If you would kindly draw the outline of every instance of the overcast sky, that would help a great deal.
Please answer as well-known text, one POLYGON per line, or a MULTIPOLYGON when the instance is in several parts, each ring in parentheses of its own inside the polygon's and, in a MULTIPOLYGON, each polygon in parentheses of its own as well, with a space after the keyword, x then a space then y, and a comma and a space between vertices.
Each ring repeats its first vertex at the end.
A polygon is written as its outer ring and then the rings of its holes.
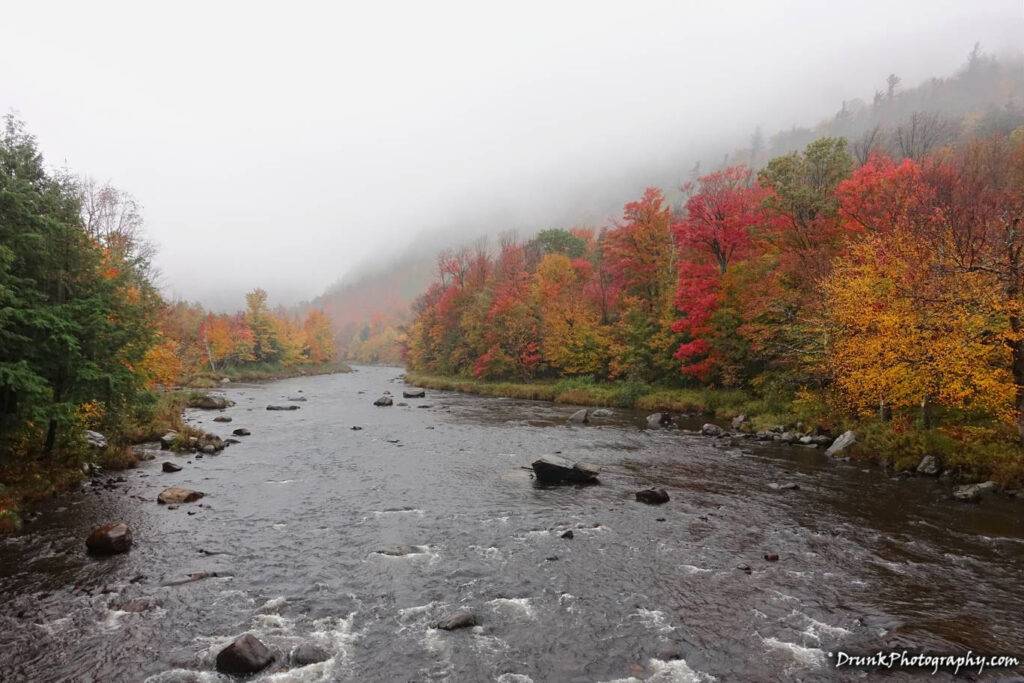
POLYGON ((33 2, 7 2, 0 12, 0 111, 16 110, 38 137, 47 160, 113 183, 142 202, 167 293, 223 307, 241 305, 244 290, 262 284, 278 303, 313 297, 356 265, 397 252, 423 230, 478 221, 482 230, 526 226, 565 216, 565 206, 586 205, 587 186, 716 138, 743 142, 758 123, 769 133, 776 127, 815 123, 846 99, 870 96, 893 71, 908 85, 956 70, 977 40, 990 52, 1024 45, 1022 0, 662 2, 296 2, 33 2))

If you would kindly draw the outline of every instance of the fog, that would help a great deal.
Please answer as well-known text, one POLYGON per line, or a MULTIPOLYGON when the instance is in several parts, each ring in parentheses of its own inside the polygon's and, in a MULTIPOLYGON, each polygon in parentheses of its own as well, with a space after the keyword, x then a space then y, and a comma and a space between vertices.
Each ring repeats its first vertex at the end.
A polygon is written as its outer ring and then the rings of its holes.
POLYGON ((831 115, 843 99, 869 98, 893 71, 908 85, 956 70, 977 40, 992 52, 1024 44, 1024 12, 1020 1, 755 2, 539 3, 187 3, 21 2, 3 7, 0 28, 0 110, 15 110, 38 137, 49 163, 92 175, 135 195, 145 208, 148 233, 160 248, 157 263, 167 293, 221 308, 241 305, 243 291, 260 284, 284 304, 312 297, 354 268, 392 257, 426 234, 449 230, 489 232, 609 220, 608 211, 642 190, 654 170, 679 166, 678 181, 686 179, 692 160, 719 144, 743 144, 758 124, 767 132, 831 115))

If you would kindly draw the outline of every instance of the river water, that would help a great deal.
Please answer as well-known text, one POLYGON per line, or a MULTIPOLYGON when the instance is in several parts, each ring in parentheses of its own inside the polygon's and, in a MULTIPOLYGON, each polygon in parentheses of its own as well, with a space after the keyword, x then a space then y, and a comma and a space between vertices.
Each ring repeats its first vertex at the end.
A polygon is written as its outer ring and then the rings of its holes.
POLYGON ((251 632, 283 655, 300 643, 316 643, 332 655, 326 662, 299 668, 279 664, 261 676, 273 681, 686 681, 867 680, 877 674, 835 669, 829 653, 893 649, 1024 654, 1024 529, 1019 502, 993 496, 974 506, 950 502, 949 487, 933 479, 899 481, 854 465, 830 462, 814 449, 718 441, 676 430, 646 430, 641 414, 621 410, 590 425, 566 426, 574 407, 433 391, 400 407, 376 408, 371 402, 387 389, 402 401, 399 369, 362 367, 352 374, 293 379, 261 385, 229 385, 229 425, 212 422, 215 412, 190 410, 189 418, 223 437, 242 426, 253 433, 214 457, 160 455, 134 470, 102 477, 113 482, 54 500, 17 536, 0 540, 0 681, 219 681, 212 662, 219 649, 240 633, 251 632), (523 469, 539 454, 557 452, 604 466, 600 486, 543 488, 523 469), (92 526, 114 519, 129 523, 136 541, 130 553, 106 559, 88 558, 83 541, 92 526), (172 483, 203 491, 207 497, 173 511, 154 502, 159 491, 172 483), (430 626, 456 608, 472 609, 481 625, 447 633, 430 626), (635 491, 653 485, 667 488, 672 501, 656 508, 635 502, 635 491), (309 399, 295 412, 270 412, 264 408, 299 395, 309 399), (374 552, 397 543, 417 546, 415 554, 397 557, 374 552), (180 585, 163 585, 202 570, 220 575, 180 585), (185 468, 165 475, 159 465, 170 458, 185 468), (768 483, 798 482, 800 490, 774 491, 768 483))

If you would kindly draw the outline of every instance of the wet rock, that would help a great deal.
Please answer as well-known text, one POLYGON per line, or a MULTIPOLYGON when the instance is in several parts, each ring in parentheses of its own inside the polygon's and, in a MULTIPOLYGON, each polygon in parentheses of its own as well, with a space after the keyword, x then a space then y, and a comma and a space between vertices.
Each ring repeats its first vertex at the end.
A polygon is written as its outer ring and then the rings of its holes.
POLYGON ((271 411, 290 411, 299 410, 301 406, 292 405, 286 406, 272 405, 268 405, 266 410, 271 411))
POLYGON ((647 428, 657 428, 670 426, 672 422, 671 414, 659 412, 650 415, 646 418, 647 428))
POLYGON ((652 488, 636 492, 635 497, 637 501, 651 505, 658 505, 663 504, 669 501, 669 496, 665 489, 657 488, 652 488))
POLYGON ((830 445, 826 451, 826 454, 830 456, 834 456, 856 443, 856 434, 851 430, 845 432, 840 436, 830 445))
POLYGON ((937 457, 930 455, 926 455, 922 459, 916 469, 917 474, 929 476, 938 476, 941 471, 937 457))
POLYGON ((611 409, 605 408, 599 408, 591 411, 590 416, 598 418, 602 418, 613 417, 614 413, 611 409))
POLYGON ((421 389, 413 389, 409 390, 403 390, 403 398, 409 399, 420 398, 425 398, 425 390, 421 389))
POLYGON ((233 438, 226 438, 228 439, 224 439, 225 448, 228 445, 241 443, 242 442, 237 439, 233 438))
POLYGON ((397 545, 389 546, 373 551, 378 554, 396 557, 417 554, 421 554, 425 552, 423 548, 410 545, 401 544, 397 545))
POLYGON ((175 463, 168 461, 162 462, 162 471, 166 473, 171 473, 178 472, 182 470, 181 466, 175 463))
POLYGON ((956 487, 953 492, 954 499, 963 502, 976 502, 980 500, 984 494, 994 491, 996 487, 995 481, 987 481, 982 483, 960 486, 956 487))
POLYGON ((228 423, 232 421, 232 417, 226 416, 221 415, 214 418, 213 419, 214 422, 223 423, 228 423))
POLYGON ((803 445, 814 445, 814 437, 809 435, 805 435, 798 438, 799 443, 803 445))
POLYGON ((707 423, 701 426, 701 434, 714 437, 722 436, 726 433, 722 428, 716 425, 709 423, 707 423))
POLYGON ((236 436, 247 436, 251 435, 250 429, 242 428, 237 428, 232 431, 232 434, 236 436))
POLYGON ((87 444, 93 448, 102 449, 107 447, 108 442, 105 436, 97 431, 87 430, 84 433, 87 444))
POLYGON ((162 491, 158 496, 158 502, 161 504, 179 504, 193 502, 203 497, 204 493, 176 486, 172 486, 162 491))
POLYGON ((746 414, 740 414, 733 418, 731 422, 732 429, 737 430, 741 429, 748 421, 746 414))
POLYGON ((161 448, 165 450, 170 448, 174 443, 178 437, 178 433, 175 431, 169 431, 160 438, 161 448))
POLYGON ((735 568, 748 574, 749 574, 753 571, 749 564, 742 563, 738 565, 735 568))
POLYGON ((115 601, 108 606, 112 609, 132 613, 141 613, 160 606, 160 601, 143 598, 135 598, 121 601, 115 601))
POLYGON ((187 404, 189 408, 204 409, 210 410, 219 409, 224 409, 235 404, 222 396, 208 395, 202 395, 200 396, 194 396, 190 398, 187 404))
POLYGON ((308 400, 307 397, 301 396, 297 396, 293 397, 288 397, 287 400, 293 402, 305 402, 308 400))
POLYGON ((349 430, 358 431, 359 431, 363 429, 361 426, 353 426, 349 428, 351 429, 349 430))
POLYGON ((464 610, 460 610, 451 614, 435 624, 434 628, 442 630, 450 631, 458 629, 472 627, 478 625, 478 621, 475 615, 468 611, 464 610))
POLYGON ((773 436, 772 432, 768 431, 757 431, 754 437, 761 441, 769 441, 773 440, 773 436))
POLYGON ((132 545, 133 541, 131 530, 127 525, 121 522, 116 522, 99 526, 93 529, 86 541, 87 550, 91 555, 104 556, 128 552, 132 545))
POLYGON ((311 643, 303 643, 292 649, 289 655, 289 663, 295 667, 302 667, 307 666, 325 661, 331 658, 330 653, 318 646, 311 643))
POLYGON ((393 400, 390 396, 384 395, 374 401, 374 405, 380 407, 387 407, 393 405, 393 400))
POLYGON ((763 556, 765 561, 770 562, 778 562, 779 558, 778 554, 772 553, 768 553, 763 556))
POLYGON ((274 660, 274 655, 264 643, 250 634, 244 634, 218 653, 216 660, 216 667, 219 672, 230 674, 249 674, 259 672, 271 664, 274 660))
POLYGON ((566 531, 560 535, 560 538, 570 540, 574 539, 574 533, 572 529, 566 531))
POLYGON ((585 424, 589 423, 589 411, 586 409, 580 409, 574 413, 566 420, 570 423, 585 424))
POLYGON ((784 443, 791 444, 796 443, 800 440, 800 436, 798 433, 790 431, 786 431, 780 435, 778 440, 784 443))
POLYGON ((540 458, 532 463, 533 470, 538 481, 547 484, 574 483, 596 483, 600 468, 592 464, 581 462, 573 462, 555 455, 548 455, 540 458))
POLYGON ((401 407, 408 407, 408 403, 404 402, 398 402, 396 405, 396 406, 401 407))
POLYGON ((207 454, 214 454, 217 450, 216 446, 212 444, 206 444, 200 449, 202 453, 207 454))

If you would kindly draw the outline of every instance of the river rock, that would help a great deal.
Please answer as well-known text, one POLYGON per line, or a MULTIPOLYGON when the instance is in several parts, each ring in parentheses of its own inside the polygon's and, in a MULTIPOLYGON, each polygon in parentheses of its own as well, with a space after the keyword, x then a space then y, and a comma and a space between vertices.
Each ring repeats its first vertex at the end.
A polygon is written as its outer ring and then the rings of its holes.
POLYGON ((448 631, 476 626, 478 623, 476 616, 470 612, 465 610, 460 610, 449 615, 435 624, 433 628, 448 631))
POLYGON ((387 407, 393 405, 393 399, 389 396, 385 395, 375 400, 373 405, 380 407, 387 407))
POLYGON ((655 428, 666 427, 670 425, 672 421, 671 416, 667 413, 657 412, 646 417, 647 428, 655 428))
POLYGON ((571 530, 567 530, 560 535, 560 538, 568 540, 574 540, 574 531, 570 529, 571 530))
POLYGON ((396 557, 417 554, 421 554, 425 552, 422 547, 404 544, 397 545, 389 546, 373 551, 378 554, 396 557))
POLYGON ((264 643, 252 635, 247 633, 238 638, 218 653, 216 660, 216 669, 222 673, 241 675, 255 673, 264 669, 274 661, 274 655, 264 643))
POLYGON ((201 452, 208 455, 213 454, 217 452, 217 447, 213 444, 206 444, 201 447, 201 452))
POLYGON ((425 390, 421 389, 413 389, 409 390, 403 390, 403 398, 409 399, 420 398, 425 398, 425 390))
POLYGON ((236 436, 247 436, 251 435, 250 429, 242 428, 238 428, 233 430, 232 434, 236 436))
POLYGON ((660 489, 652 488, 636 492, 635 496, 637 501, 647 504, 654 505, 658 505, 663 504, 669 501, 669 496, 665 489, 660 489))
POLYGON ((202 395, 200 396, 195 396, 189 399, 187 404, 189 408, 206 409, 210 410, 217 409, 224 409, 234 404, 224 397, 211 395, 202 395))
POLYGON ((158 496, 158 502, 161 504, 179 504, 193 502, 205 496, 204 493, 176 486, 172 486, 162 491, 158 496))
POLYGON ((175 431, 169 431, 160 438, 161 448, 165 450, 170 448, 174 443, 178 437, 178 433, 175 431))
POLYGON ((606 418, 611 417, 615 414, 611 409, 605 408, 599 408, 591 411, 590 416, 598 418, 606 418))
POLYGON ((232 421, 232 417, 228 416, 221 415, 214 418, 213 419, 214 422, 223 423, 228 423, 232 421))
POLYGON ((995 490, 997 484, 993 481, 986 481, 986 482, 955 487, 953 495, 956 500, 963 502, 976 502, 980 500, 983 495, 995 490))
POLYGON ((162 471, 166 473, 171 473, 178 472, 182 470, 181 466, 175 463, 168 461, 162 462, 162 471))
POLYGON ((84 434, 87 443, 90 447, 100 449, 106 448, 108 444, 106 437, 102 434, 98 432, 90 430, 86 430, 84 434))
POLYGON ((741 414, 734 417, 731 422, 731 425, 734 430, 738 430, 742 428, 747 422, 747 417, 745 414, 741 414))
POLYGON ((538 482, 549 484, 570 483, 596 483, 600 468, 594 465, 582 462, 573 462, 559 456, 550 455, 542 456, 531 464, 538 482))
POLYGON ((110 555, 128 552, 132 545, 133 541, 131 530, 127 525, 121 522, 116 522, 99 526, 93 529, 86 541, 86 546, 89 553, 93 555, 110 555))
POLYGON ((325 661, 331 657, 330 653, 315 644, 309 643, 303 643, 292 649, 289 655, 289 663, 295 667, 302 667, 307 666, 325 661))
POLYGON ((586 409, 580 409, 572 414, 568 419, 568 423, 585 424, 589 423, 589 411, 586 409))
POLYGON ((941 471, 937 458, 932 455, 925 455, 922 459, 916 469, 917 474, 929 476, 938 476, 941 471))
POLYGON ((701 434, 707 436, 718 437, 724 435, 724 430, 720 427, 711 423, 707 423, 701 426, 701 434))
POLYGON ((770 489, 783 491, 786 490, 799 490, 800 488, 799 484, 792 482, 781 483, 772 482, 768 484, 770 489))
POLYGON ((268 405, 266 410, 271 411, 290 411, 299 410, 301 406, 293 405, 286 406, 272 405, 268 405))
POLYGON ((288 397, 287 401, 296 402, 306 402, 307 398, 303 396, 296 396, 294 397, 288 397))
POLYGON ((779 559, 779 555, 774 553, 768 553, 763 556, 765 561, 770 562, 777 562, 779 559))
POLYGON ((841 435, 830 445, 826 451, 826 454, 830 456, 834 456, 856 443, 856 435, 854 431, 848 430, 841 435))
POLYGON ((780 435, 779 439, 782 443, 791 444, 796 443, 800 440, 800 436, 798 433, 790 431, 786 431, 780 435))

